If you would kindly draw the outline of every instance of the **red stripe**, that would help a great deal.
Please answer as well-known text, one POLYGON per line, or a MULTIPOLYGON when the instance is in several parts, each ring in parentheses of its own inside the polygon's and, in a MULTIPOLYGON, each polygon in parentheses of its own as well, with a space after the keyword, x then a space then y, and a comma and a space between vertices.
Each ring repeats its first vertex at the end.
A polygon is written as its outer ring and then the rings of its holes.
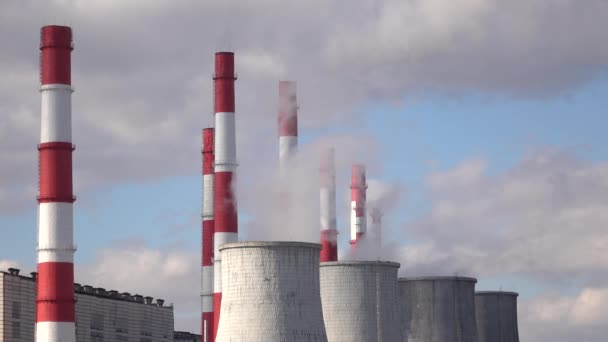
POLYGON ((212 260, 214 252, 214 239, 213 241, 214 233, 214 220, 203 220, 202 235, 202 266, 213 266, 212 260))
POLYGON ((203 131, 203 151, 202 149, 203 157, 203 175, 213 174, 214 168, 214 128, 204 128, 203 131))
POLYGON ((296 87, 296 82, 290 81, 279 81, 279 113, 278 120, 279 136, 297 136, 297 110, 296 87))
POLYGON ((287 113, 281 112, 283 113, 279 113, 278 123, 279 131, 279 136, 297 136, 297 113, 287 113))
POLYGON ((215 113, 222 112, 235 112, 235 101, 234 82, 236 79, 234 69, 234 53, 230 52, 219 52, 215 54, 214 94, 214 100, 215 113))
POLYGON ((202 341, 205 341, 204 337, 206 336, 204 335, 211 337, 206 341, 211 341, 212 339, 214 328, 214 318, 213 320, 214 313, 212 312, 203 312, 202 315, 202 322, 201 331, 203 332, 203 336, 202 341), (205 332, 205 322, 207 322, 207 329, 205 332))
POLYGON ((71 61, 72 39, 72 32, 70 27, 62 26, 46 26, 41 29, 41 42, 40 46, 41 52, 41 84, 62 84, 71 85, 71 61))
POLYGON ((337 231, 333 230, 326 230, 321 232, 321 245, 322 247, 320 257, 320 261, 323 262, 337 261, 337 231))
POLYGON ((238 231, 237 205, 233 190, 233 172, 216 172, 214 180, 214 206, 215 232, 230 232, 237 233, 238 231))
POLYGON ((53 142, 49 143, 39 144, 39 203, 50 202, 65 202, 70 203, 74 202, 72 182, 72 156, 73 144, 64 142, 53 142))
POLYGON ((220 317, 221 302, 222 298, 222 293, 214 293, 214 303, 213 301, 214 311, 213 324, 214 324, 212 341, 215 341, 217 334, 219 325, 220 317))
POLYGON ((72 263, 59 262, 38 263, 37 292, 36 322, 75 322, 75 317, 74 276, 74 268, 72 263))

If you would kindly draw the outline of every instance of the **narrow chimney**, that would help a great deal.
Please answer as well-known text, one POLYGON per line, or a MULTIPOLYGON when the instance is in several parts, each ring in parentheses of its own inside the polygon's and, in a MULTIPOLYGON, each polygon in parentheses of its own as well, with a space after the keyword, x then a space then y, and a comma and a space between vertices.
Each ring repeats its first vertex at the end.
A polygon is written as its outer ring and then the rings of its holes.
POLYGON ((214 283, 214 268, 213 264, 214 246, 213 239, 215 231, 214 224, 214 128, 205 128, 203 131, 203 145, 202 150, 203 166, 203 196, 202 219, 202 279, 201 283, 202 311, 202 336, 204 341, 211 341, 213 334, 213 323, 214 309, 213 305, 214 283))
POLYGON ((215 221, 214 246, 214 297, 213 340, 214 342, 220 318, 221 298, 222 294, 221 261, 218 251, 220 246, 224 244, 238 241, 238 224, 237 205, 234 192, 235 184, 235 174, 237 166, 236 156, 235 117, 235 98, 234 83, 236 79, 234 67, 234 52, 216 52, 215 57, 214 90, 215 128, 214 150, 215 154, 214 171, 214 217, 215 221))
POLYGON ((360 164, 352 165, 351 190, 351 250, 355 252, 357 241, 363 237, 366 232, 366 191, 367 187, 365 166, 360 164))
POLYGON ((320 175, 320 213, 321 235, 321 243, 322 247, 320 261, 323 262, 337 261, 337 233, 336 206, 335 177, 335 172, 334 149, 330 148, 325 151, 321 160, 320 175))
POLYGON ((280 166, 283 169, 289 161, 295 154, 297 149, 298 139, 297 113, 296 82, 292 81, 279 81, 279 101, 278 122, 279 144, 279 154, 280 166))
POLYGON ((75 309, 74 282, 73 203, 75 199, 72 187, 72 154, 73 150, 71 128, 71 70, 72 30, 68 26, 42 26, 40 47, 41 53, 40 90, 42 99, 41 112, 41 140, 38 146, 39 154, 39 185, 38 274, 36 308, 36 342, 75 342, 75 309))
POLYGON ((382 248, 382 218, 383 214, 381 209, 378 207, 373 207, 371 210, 370 216, 372 220, 372 234, 374 241, 375 246, 378 248, 382 248))

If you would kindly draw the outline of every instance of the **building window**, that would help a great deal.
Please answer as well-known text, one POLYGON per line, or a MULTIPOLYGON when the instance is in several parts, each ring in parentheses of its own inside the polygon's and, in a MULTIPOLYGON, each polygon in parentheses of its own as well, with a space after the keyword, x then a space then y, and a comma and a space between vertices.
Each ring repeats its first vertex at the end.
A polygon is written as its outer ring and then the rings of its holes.
POLYGON ((91 335, 91 342, 103 342, 103 334, 95 332, 92 332, 91 335))
POLYGON ((15 319, 20 319, 21 317, 21 307, 20 302, 13 302, 12 305, 12 318, 15 319))
POLYGON ((90 328, 92 329, 99 330, 103 330, 104 328, 104 317, 102 314, 96 313, 91 316, 91 323, 90 328))
POLYGON ((13 322, 12 325, 12 337, 15 338, 21 338, 21 327, 20 322, 13 322))

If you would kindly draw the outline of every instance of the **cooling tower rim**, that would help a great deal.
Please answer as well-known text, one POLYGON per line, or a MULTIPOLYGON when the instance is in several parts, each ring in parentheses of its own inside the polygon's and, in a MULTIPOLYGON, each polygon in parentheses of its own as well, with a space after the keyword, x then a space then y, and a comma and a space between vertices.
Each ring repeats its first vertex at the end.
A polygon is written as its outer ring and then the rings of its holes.
POLYGON ((316 249, 321 250, 321 245, 317 243, 300 242, 288 241, 246 241, 242 242, 228 243, 219 246, 219 252, 227 249, 246 248, 252 248, 275 247, 294 247, 316 249))
POLYGON ((515 297, 519 296, 519 293, 515 292, 505 291, 476 291, 475 294, 477 296, 494 295, 498 295, 515 296, 515 297))
POLYGON ((417 277, 409 277, 399 278, 398 280, 399 282, 422 281, 452 281, 450 280, 459 281, 463 281, 477 283, 477 279, 472 277, 449 276, 421 276, 417 277))
POLYGON ((334 261, 330 262, 322 262, 319 267, 328 267, 351 266, 360 266, 367 265, 380 266, 393 267, 400 268, 400 263, 388 261, 334 261))

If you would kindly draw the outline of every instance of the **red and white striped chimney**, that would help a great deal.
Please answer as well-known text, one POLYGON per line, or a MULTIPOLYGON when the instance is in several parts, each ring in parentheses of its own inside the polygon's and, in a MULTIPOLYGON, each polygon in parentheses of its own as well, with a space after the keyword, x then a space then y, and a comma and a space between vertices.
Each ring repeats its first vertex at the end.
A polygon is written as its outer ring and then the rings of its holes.
POLYGON ((279 153, 280 165, 282 169, 288 162, 291 157, 296 153, 298 141, 297 113, 296 82, 292 81, 279 81, 279 111, 278 115, 279 153))
POLYGON ((351 188, 351 250, 355 251, 356 247, 357 241, 361 239, 366 232, 366 191, 367 187, 365 166, 360 164, 352 165, 351 188))
POLYGON ((321 160, 320 175, 320 208, 321 242, 322 248, 319 261, 324 262, 337 261, 337 233, 336 206, 335 177, 335 172, 334 149, 330 148, 325 151, 321 160))
POLYGON ((72 33, 70 26, 44 26, 41 30, 41 88, 41 138, 39 146, 39 189, 38 272, 36 310, 36 342, 75 342, 75 313, 74 278, 73 205, 74 199, 72 181, 72 153, 73 149, 71 127, 71 69, 72 33))
POLYGON ((215 121, 215 160, 214 165, 215 177, 214 210, 215 218, 214 251, 214 324, 213 341, 216 337, 220 318, 221 298, 222 293, 221 282, 221 264, 219 246, 224 244, 238 241, 238 229, 237 206, 234 190, 236 181, 235 174, 237 166, 236 155, 235 98, 234 83, 236 79, 234 67, 234 52, 216 52, 215 57, 214 89, 215 121))
POLYGON ((214 272, 213 265, 214 245, 213 241, 214 235, 214 128, 205 128, 203 131, 203 145, 202 150, 203 166, 203 196, 202 219, 202 275, 201 283, 202 287, 201 291, 202 303, 202 342, 211 342, 213 334, 213 316, 214 272))

